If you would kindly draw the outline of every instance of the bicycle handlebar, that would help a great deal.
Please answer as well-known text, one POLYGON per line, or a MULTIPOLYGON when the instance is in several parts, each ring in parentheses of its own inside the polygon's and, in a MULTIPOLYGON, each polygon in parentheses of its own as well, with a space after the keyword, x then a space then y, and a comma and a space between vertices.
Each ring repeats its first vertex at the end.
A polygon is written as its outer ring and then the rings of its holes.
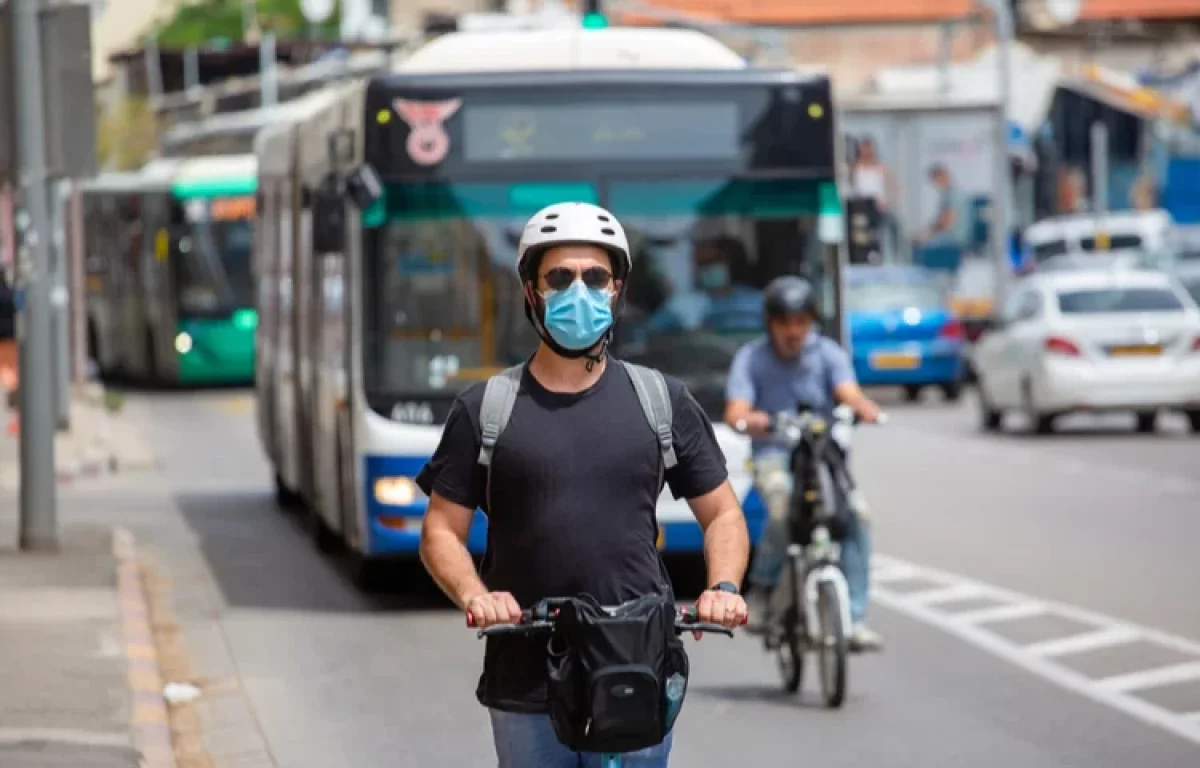
MULTIPOLYGON (((522 610, 519 623, 496 624, 480 630, 476 633, 479 638, 508 634, 530 634, 541 631, 553 630, 557 610, 552 607, 553 601, 544 601, 548 604, 547 609, 534 608, 522 610)), ((734 632, 725 626, 713 623, 699 621, 696 606, 677 606, 675 628, 677 634, 688 632, 717 633, 732 637, 734 632)), ((465 617, 468 628, 475 628, 474 618, 469 612, 465 617)))

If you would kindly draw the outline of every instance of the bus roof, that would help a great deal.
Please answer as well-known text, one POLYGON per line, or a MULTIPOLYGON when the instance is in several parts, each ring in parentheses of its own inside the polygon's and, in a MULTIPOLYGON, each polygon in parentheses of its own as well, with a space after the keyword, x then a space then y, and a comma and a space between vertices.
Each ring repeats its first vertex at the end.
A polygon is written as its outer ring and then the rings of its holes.
POLYGON ((745 59, 712 37, 692 29, 630 28, 585 29, 576 27, 528 30, 454 32, 440 37, 420 48, 399 63, 393 72, 410 74, 473 73, 615 69, 704 70, 734 70, 747 68, 745 59))
POLYGON ((173 127, 164 134, 163 141, 164 147, 212 135, 253 133, 265 127, 287 119, 301 109, 302 99, 272 106, 236 112, 218 114, 201 120, 181 124, 173 127))
POLYGON ((132 172, 108 172, 86 180, 81 185, 83 192, 88 193, 134 193, 140 190, 146 182, 140 170, 132 172))
POLYGON ((332 85, 306 95, 294 103, 294 108, 278 120, 258 133, 254 143, 254 155, 258 160, 261 170, 265 173, 277 173, 286 171, 289 161, 287 150, 289 145, 286 138, 297 124, 307 122, 339 102, 350 89, 357 87, 357 83, 332 85))

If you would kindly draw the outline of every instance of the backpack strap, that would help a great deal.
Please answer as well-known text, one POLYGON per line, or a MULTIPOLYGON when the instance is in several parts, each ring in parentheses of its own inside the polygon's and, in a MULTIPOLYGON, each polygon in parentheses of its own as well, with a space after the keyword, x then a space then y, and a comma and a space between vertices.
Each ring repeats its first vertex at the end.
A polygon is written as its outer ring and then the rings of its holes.
POLYGON ((506 427, 511 417, 519 389, 524 364, 507 369, 499 374, 490 377, 486 384, 479 416, 481 435, 481 445, 478 457, 478 463, 488 468, 489 479, 494 450, 499 437, 506 427))
POLYGON ((659 470, 659 485, 661 490, 666 470, 673 468, 678 464, 676 453, 673 446, 673 412, 669 393, 664 376, 657 370, 630 363, 619 361, 632 382, 645 417, 655 434, 658 442, 662 459, 659 470))

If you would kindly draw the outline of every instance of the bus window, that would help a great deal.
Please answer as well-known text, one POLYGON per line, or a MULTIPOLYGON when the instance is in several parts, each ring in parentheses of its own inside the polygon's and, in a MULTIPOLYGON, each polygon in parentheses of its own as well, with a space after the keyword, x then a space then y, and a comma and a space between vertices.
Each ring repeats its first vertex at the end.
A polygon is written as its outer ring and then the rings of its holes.
POLYGON ((186 316, 200 316, 229 313, 236 309, 253 306, 254 300, 251 260, 253 235, 252 224, 249 220, 227 221, 206 220, 196 221, 179 231, 176 248, 181 313, 186 316))
POLYGON ((819 187, 818 181, 700 179, 683 181, 644 181, 614 182, 610 188, 610 207, 627 229, 637 260, 630 281, 626 310, 618 327, 617 354, 633 362, 644 362, 682 379, 711 417, 717 418, 723 408, 725 378, 733 355, 741 345, 763 333, 762 290, 771 279, 783 274, 802 274, 817 282, 821 295, 830 295, 829 275, 823 264, 824 249, 818 237, 819 187))
POLYGON ((383 204, 387 215, 365 224, 364 297, 364 378, 369 394, 451 394, 508 366, 524 361, 536 346, 537 336, 524 318, 522 287, 515 271, 516 249, 526 219, 545 205, 568 200, 595 200, 595 187, 585 184, 446 183, 388 184, 383 204))

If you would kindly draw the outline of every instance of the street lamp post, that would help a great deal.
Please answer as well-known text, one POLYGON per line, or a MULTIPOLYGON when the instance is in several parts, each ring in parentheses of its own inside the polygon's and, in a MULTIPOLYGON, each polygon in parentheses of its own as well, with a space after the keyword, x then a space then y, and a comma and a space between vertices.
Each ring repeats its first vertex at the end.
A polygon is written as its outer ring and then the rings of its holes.
POLYGON ((1010 261, 1012 186, 1009 151, 1009 118, 1011 94, 1011 48, 1014 35, 1014 25, 1008 0, 983 0, 995 15, 998 109, 999 113, 996 126, 998 150, 995 154, 995 162, 991 216, 991 237, 995 260, 994 265, 995 282, 994 299, 994 311, 998 311, 1005 301, 1012 268, 1010 261))

